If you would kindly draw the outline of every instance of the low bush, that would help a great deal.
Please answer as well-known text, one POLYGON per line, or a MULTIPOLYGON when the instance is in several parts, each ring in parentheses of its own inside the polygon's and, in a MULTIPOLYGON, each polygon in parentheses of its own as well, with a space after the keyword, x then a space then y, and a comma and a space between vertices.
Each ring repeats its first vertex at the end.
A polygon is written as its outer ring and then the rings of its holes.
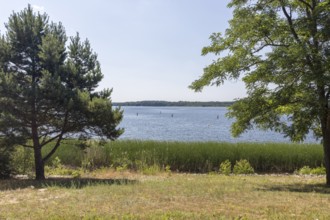
POLYGON ((311 174, 314 175, 325 175, 326 174, 326 170, 324 166, 320 166, 322 167, 313 168, 311 171, 311 174))
POLYGON ((154 164, 155 165, 144 167, 141 171, 142 173, 146 175, 155 175, 161 172, 161 168, 158 165, 154 164))
POLYGON ((67 168, 62 164, 60 159, 57 157, 55 157, 52 161, 52 165, 50 166, 46 165, 45 167, 45 171, 46 175, 52 175, 69 176, 73 176, 74 178, 78 178, 80 177, 82 172, 79 170, 75 169, 71 169, 67 168))
POLYGON ((299 168, 298 174, 303 175, 307 175, 311 173, 311 168, 308 166, 303 166, 300 170, 299 168))
POLYGON ((227 175, 231 174, 232 170, 232 165, 230 161, 228 160, 226 160, 220 164, 219 172, 222 174, 227 175))
POLYGON ((303 175, 324 175, 326 174, 326 170, 325 167, 321 166, 322 167, 310 168, 309 166, 306 166, 302 167, 302 168, 298 170, 298 174, 303 175))
POLYGON ((27 148, 20 146, 18 147, 16 147, 12 155, 12 161, 11 165, 17 174, 29 174, 33 172, 34 172, 34 162, 33 149, 27 148))
POLYGON ((254 173, 254 169, 253 168, 247 160, 243 159, 244 160, 236 161, 236 163, 233 168, 233 173, 236 174, 252 174, 254 173))

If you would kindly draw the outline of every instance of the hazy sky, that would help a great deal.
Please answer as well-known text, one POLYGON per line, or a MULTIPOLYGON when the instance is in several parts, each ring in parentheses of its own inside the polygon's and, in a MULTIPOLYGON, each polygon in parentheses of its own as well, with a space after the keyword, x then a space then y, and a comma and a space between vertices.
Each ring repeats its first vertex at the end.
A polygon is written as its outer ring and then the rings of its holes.
POLYGON ((201 49, 210 43, 209 36, 214 32, 224 32, 228 25, 228 21, 232 16, 231 10, 226 7, 229 0, 96 0, 92 1, 70 0, 32 0, 28 1, 22 0, 0 0, 0 29, 2 34, 6 32, 4 25, 8 20, 9 15, 25 8, 30 3, 35 9, 46 13, 50 16, 50 20, 56 22, 62 22, 67 31, 67 35, 71 36, 78 32, 83 39, 88 38, 94 51, 98 54, 104 76, 99 88, 114 88, 112 99, 117 102, 124 101, 155 100, 178 101, 228 101, 245 96, 245 89, 242 82, 227 82, 221 87, 211 87, 204 89, 202 93, 195 93, 187 87, 203 73, 203 68, 216 58, 212 56, 201 57, 201 49))

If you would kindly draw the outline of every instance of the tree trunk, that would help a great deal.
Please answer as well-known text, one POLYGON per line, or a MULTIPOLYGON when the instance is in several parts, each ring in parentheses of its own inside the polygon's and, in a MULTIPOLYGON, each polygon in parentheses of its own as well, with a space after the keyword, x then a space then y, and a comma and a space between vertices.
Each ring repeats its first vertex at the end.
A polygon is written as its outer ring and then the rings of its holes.
POLYGON ((322 133, 323 139, 324 161, 326 170, 326 185, 329 186, 330 186, 330 114, 329 114, 330 112, 326 111, 326 115, 324 118, 324 120, 321 120, 322 133))
POLYGON ((45 179, 44 170, 44 162, 42 156, 41 147, 39 141, 38 133, 38 129, 35 117, 34 115, 32 122, 32 128, 31 126, 32 133, 32 137, 34 149, 35 167, 36 180, 43 180, 45 179))
POLYGON ((330 152, 329 154, 330 148, 329 150, 330 146, 328 143, 328 146, 324 146, 324 158, 325 162, 326 174, 326 185, 329 186, 330 186, 330 152))
MULTIPOLYGON (((43 180, 45 179, 44 170, 44 162, 42 157, 41 146, 39 140, 38 130, 36 101, 37 91, 35 74, 33 74, 32 77, 32 94, 31 101, 32 119, 31 124, 32 138, 34 150, 35 164, 35 168, 36 180, 43 180)), ((35 65, 33 65, 33 72, 35 72, 35 65)))
POLYGON ((41 147, 39 146, 35 146, 34 150, 35 164, 35 168, 36 180, 43 180, 45 179, 44 170, 44 163, 42 157, 41 151, 41 147))
POLYGON ((328 133, 324 134, 323 135, 323 142, 324 156, 324 160, 326 171, 326 185, 329 186, 330 186, 330 134, 328 133))

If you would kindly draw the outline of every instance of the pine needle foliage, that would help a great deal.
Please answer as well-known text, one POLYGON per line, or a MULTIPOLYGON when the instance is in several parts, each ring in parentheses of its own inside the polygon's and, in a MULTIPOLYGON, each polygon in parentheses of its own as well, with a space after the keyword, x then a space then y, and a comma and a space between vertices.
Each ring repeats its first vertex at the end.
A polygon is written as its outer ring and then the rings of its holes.
POLYGON ((86 139, 92 136, 113 140, 119 137, 123 130, 117 127, 122 118, 122 110, 118 108, 112 108, 111 95, 112 89, 105 89, 101 91, 95 91, 103 77, 99 61, 88 40, 82 41, 78 33, 72 37, 68 38, 63 25, 59 23, 50 22, 48 15, 34 12, 29 4, 22 12, 13 12, 5 26, 6 30, 5 35, 0 35, 0 138, 12 146, 22 146, 34 149, 36 173, 36 179, 44 179, 44 163, 48 160, 61 144, 61 141, 73 136, 86 139), (42 148, 50 143, 54 143, 52 149, 47 155, 42 155, 42 148))

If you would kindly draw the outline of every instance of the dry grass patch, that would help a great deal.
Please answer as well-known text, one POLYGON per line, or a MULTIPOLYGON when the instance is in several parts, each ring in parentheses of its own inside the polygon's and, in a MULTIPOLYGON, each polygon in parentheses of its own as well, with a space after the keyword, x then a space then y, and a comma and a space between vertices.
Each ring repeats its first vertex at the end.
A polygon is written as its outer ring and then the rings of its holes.
POLYGON ((34 184, 33 181, 26 184, 21 180, 16 183, 12 179, 11 184, 21 184, 21 188, 16 187, 10 190, 5 190, 2 186, 9 183, 0 182, 0 218, 19 219, 38 219, 46 217, 56 219, 79 219, 84 218, 117 219, 231 219, 235 218, 248 219, 329 219, 330 195, 330 189, 323 186, 324 177, 313 176, 277 175, 230 176, 214 175, 174 174, 170 175, 164 174, 153 176, 146 176, 135 173, 121 172, 114 172, 107 170, 102 170, 88 175, 85 179, 78 180, 68 179, 55 181, 51 180, 46 184, 34 184))

